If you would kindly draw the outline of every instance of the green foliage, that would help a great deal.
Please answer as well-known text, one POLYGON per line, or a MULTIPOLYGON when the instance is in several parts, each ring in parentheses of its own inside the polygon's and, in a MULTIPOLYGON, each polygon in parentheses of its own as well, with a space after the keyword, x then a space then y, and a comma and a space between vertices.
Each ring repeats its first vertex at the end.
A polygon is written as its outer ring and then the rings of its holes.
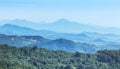
POLYGON ((0 45, 0 69, 120 69, 120 50, 107 50, 99 51, 95 54, 80 53, 80 52, 71 53, 63 51, 54 51, 48 50, 41 48, 36 47, 38 46, 28 47, 26 46, 22 47, 18 47, 20 48, 4 45, 0 45))

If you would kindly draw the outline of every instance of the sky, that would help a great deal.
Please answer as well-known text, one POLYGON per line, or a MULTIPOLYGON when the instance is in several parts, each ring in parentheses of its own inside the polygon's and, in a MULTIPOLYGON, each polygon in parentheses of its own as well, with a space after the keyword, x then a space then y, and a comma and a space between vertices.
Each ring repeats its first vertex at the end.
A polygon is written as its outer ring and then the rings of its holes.
POLYGON ((120 27, 120 0, 0 0, 0 20, 10 20, 19 19, 23 19, 35 22, 52 22, 57 20, 63 18, 73 21, 74 21, 85 24, 90 24, 103 26, 114 27, 120 27))

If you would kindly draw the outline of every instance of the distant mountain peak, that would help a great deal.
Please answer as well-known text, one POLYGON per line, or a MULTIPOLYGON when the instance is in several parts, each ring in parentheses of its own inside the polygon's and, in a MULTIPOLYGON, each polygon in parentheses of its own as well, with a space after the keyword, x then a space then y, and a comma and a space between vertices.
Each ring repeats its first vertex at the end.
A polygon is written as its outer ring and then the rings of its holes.
POLYGON ((24 19, 16 19, 11 21, 8 23, 13 23, 14 24, 18 23, 22 24, 27 23, 33 23, 24 19))
POLYGON ((69 26, 80 25, 79 23, 68 20, 63 18, 64 19, 60 19, 56 21, 53 23, 54 25, 63 26, 69 26))
POLYGON ((68 20, 63 18, 56 21, 57 22, 71 22, 68 20))
MULTIPOLYGON (((16 25, 12 24, 5 24, 0 27, 4 28, 8 29, 8 30, 12 28, 12 29, 16 30, 14 29, 26 30, 34 30, 30 28, 29 28, 16 25)), ((11 32, 12 32, 12 31, 11 30, 11 32)))
POLYGON ((70 23, 72 22, 68 20, 63 18, 64 19, 60 19, 54 22, 55 23, 70 23))
POLYGON ((26 22, 28 20, 22 19, 16 19, 11 21, 22 22, 20 21, 26 22))

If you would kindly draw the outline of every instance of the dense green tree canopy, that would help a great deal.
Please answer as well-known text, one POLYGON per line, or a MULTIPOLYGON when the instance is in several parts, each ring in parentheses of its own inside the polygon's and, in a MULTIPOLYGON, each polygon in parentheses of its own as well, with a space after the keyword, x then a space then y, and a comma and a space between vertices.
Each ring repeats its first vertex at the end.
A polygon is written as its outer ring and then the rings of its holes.
POLYGON ((120 69, 120 50, 105 50, 99 51, 95 54, 80 53, 80 52, 71 53, 63 51, 54 51, 48 50, 41 48, 36 47, 38 46, 28 47, 14 47, 6 45, 0 45, 0 69, 120 69))

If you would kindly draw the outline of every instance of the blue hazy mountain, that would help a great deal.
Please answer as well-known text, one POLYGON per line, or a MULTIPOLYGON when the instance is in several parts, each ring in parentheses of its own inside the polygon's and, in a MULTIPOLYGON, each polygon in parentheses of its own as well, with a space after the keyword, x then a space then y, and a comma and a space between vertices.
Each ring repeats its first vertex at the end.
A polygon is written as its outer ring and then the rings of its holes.
POLYGON ((40 47, 52 50, 62 50, 72 52, 78 51, 81 52, 87 52, 92 53, 96 52, 95 45, 84 43, 78 43, 70 40, 64 39, 60 39, 52 40, 46 39, 40 36, 22 36, 10 35, 6 35, 0 34, 0 44, 6 44, 14 46, 32 46, 36 45, 40 47))
POLYGON ((0 26, 0 32, 1 34, 14 35, 37 35, 44 34, 42 35, 47 34, 49 33, 54 34, 54 32, 45 30, 42 30, 38 31, 40 30, 36 30, 29 28, 23 27, 11 24, 7 24, 0 26))
POLYGON ((0 26, 0 32, 1 34, 12 35, 21 35, 19 36, 24 35, 33 35, 38 36, 36 35, 41 36, 42 36, 49 39, 56 39, 63 38, 71 40, 78 42, 83 42, 92 43, 90 44, 94 43, 99 44, 103 44, 107 42, 119 42, 120 40, 118 39, 120 39, 119 35, 111 34, 102 34, 95 32, 84 32, 77 34, 71 34, 61 33, 57 33, 52 31, 44 30, 36 30, 29 28, 19 26, 10 24, 6 24, 2 26, 0 26))
POLYGON ((14 25, 10 24, 6 24, 0 27, 0 33, 2 33, 12 35, 20 35, 25 34, 23 35, 31 34, 31 36, 33 32, 34 33, 37 31, 29 28, 21 27, 14 25))
POLYGON ((92 32, 105 33, 111 33, 118 34, 119 33, 120 34, 118 31, 120 30, 119 28, 118 28, 104 27, 91 25, 79 23, 78 22, 70 21, 65 19, 61 19, 56 21, 55 22, 42 25, 40 25, 41 29, 49 30, 57 32, 68 33, 74 33, 87 32, 92 32))
POLYGON ((6 22, 2 23, 5 24, 10 24, 23 27, 34 28, 32 29, 40 30, 40 25, 44 23, 43 22, 41 23, 32 22, 22 19, 17 19, 13 20, 6 22))
POLYGON ((4 24, 11 24, 20 26, 25 27, 32 28, 38 30, 48 30, 56 32, 67 33, 75 33, 88 32, 92 32, 103 33, 107 33, 120 34, 118 31, 120 30, 119 28, 104 27, 91 25, 79 23, 77 22, 71 21, 64 19, 60 19, 54 22, 50 23, 36 23, 25 20, 16 19, 16 20, 11 21, 4 24))
MULTIPOLYGON (((71 34, 61 33, 57 33, 52 31, 44 30, 36 30, 29 28, 19 26, 10 24, 6 24, 2 26, 0 26, 0 34, 13 35, 24 36, 28 37, 26 36, 32 36, 30 35, 35 36, 41 36, 48 39, 54 40, 63 38, 71 41, 78 42, 86 43, 88 44, 95 45, 97 50, 102 49, 119 49, 120 47, 119 48, 120 42, 120 37, 119 35, 111 34, 102 34, 94 32, 84 32, 77 34, 71 34)), ((55 48, 56 44, 55 44, 50 44, 53 45, 55 48)), ((22 44, 18 43, 18 45, 21 45, 22 47, 22 44)), ((30 41, 32 39, 27 40, 30 41)), ((40 42, 37 44, 41 44, 40 42)), ((50 45, 49 43, 47 46, 50 45)), ((44 45, 43 45, 44 47, 46 46, 44 45)), ((22 41, 21 39, 20 42, 22 41)), ((19 40, 17 41, 19 42, 19 40)), ((29 43, 31 42, 27 42, 29 43)), ((24 40, 23 41, 24 43, 24 40)), ((34 40, 33 41, 34 43, 34 40)))
POLYGON ((36 23, 32 22, 22 19, 14 19, 16 20, 12 20, 8 22, 4 22, 4 24, 10 24, 19 26, 32 28, 37 28, 35 27, 40 26, 36 23))

